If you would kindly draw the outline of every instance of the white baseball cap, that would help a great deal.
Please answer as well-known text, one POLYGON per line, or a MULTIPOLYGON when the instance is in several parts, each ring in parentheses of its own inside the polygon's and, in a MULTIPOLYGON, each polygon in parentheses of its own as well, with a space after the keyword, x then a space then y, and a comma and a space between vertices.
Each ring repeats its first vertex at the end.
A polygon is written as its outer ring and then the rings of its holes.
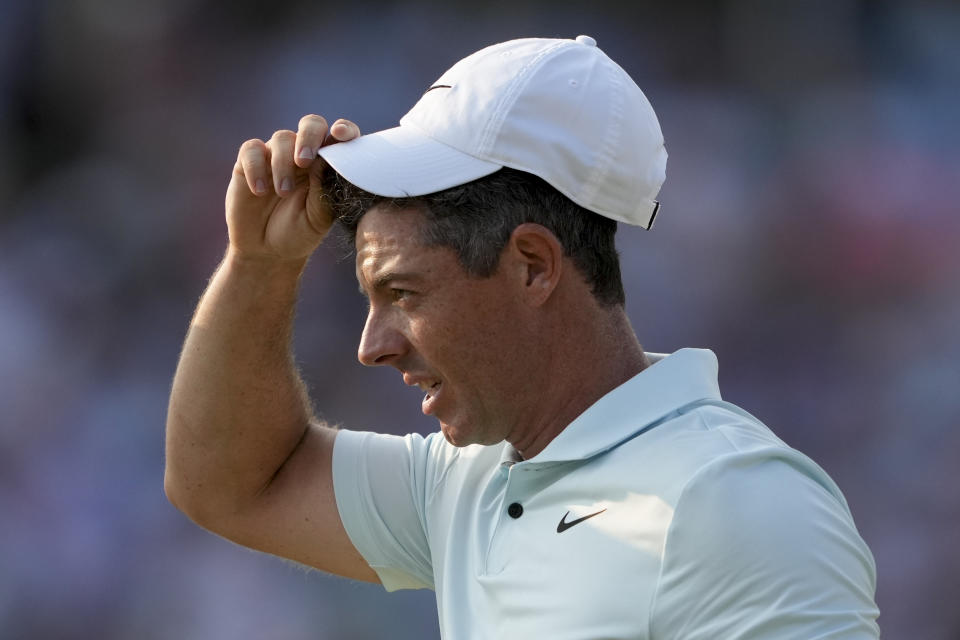
POLYGON ((321 148, 319 153, 339 174, 363 190, 386 197, 419 196, 457 186, 508 167, 537 175, 582 207, 615 220, 649 229, 660 206, 656 198, 664 179, 667 155, 659 122, 647 98, 626 72, 597 47, 594 38, 582 35, 574 39, 519 39, 489 46, 459 61, 438 79, 400 121, 400 126, 321 148))

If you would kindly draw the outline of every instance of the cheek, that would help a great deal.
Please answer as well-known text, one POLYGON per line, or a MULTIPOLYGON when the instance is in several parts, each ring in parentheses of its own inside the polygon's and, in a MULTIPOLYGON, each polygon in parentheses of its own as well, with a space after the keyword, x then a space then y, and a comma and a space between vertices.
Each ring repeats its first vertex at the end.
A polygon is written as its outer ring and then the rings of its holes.
POLYGON ((523 378, 527 365, 521 333, 509 316, 500 316, 493 314, 482 314, 469 321, 463 334, 451 344, 451 349, 456 351, 456 363, 463 372, 487 393, 495 392, 497 398, 502 398, 513 389, 523 385, 523 378))
POLYGON ((493 280, 460 282, 451 295, 444 300, 427 308, 422 308, 410 325, 411 334, 418 350, 442 374, 483 384, 509 378, 524 358, 525 346, 529 341, 524 338, 525 326, 520 308, 503 294, 493 280))

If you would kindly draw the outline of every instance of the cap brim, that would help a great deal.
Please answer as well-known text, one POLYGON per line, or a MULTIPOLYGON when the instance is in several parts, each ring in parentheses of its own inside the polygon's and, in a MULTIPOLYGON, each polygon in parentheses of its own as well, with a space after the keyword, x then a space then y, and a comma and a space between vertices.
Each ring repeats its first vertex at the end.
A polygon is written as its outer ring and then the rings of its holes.
POLYGON ((351 141, 321 147, 318 154, 345 179, 364 190, 374 194, 389 197, 404 197, 424 195, 466 183, 490 174, 500 169, 503 165, 477 159, 431 138, 409 126, 401 126, 358 137, 351 141))

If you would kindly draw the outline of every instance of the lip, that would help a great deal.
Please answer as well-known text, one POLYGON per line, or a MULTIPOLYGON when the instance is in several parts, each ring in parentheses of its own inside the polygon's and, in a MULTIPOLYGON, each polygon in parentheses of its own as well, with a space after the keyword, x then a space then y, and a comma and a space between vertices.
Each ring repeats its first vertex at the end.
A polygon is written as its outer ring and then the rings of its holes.
POLYGON ((442 393, 442 383, 438 381, 431 386, 425 389, 425 394, 422 401, 421 410, 424 415, 432 415, 436 408, 437 397, 442 393))
POLYGON ((422 412, 426 415, 431 415, 434 411, 437 396, 441 393, 442 387, 442 381, 435 377, 405 372, 402 375, 404 383, 409 386, 417 386, 425 394, 422 401, 422 412))
POLYGON ((428 392, 440 382, 437 378, 424 375, 418 375, 407 372, 402 374, 404 383, 409 386, 418 386, 423 392, 428 392))

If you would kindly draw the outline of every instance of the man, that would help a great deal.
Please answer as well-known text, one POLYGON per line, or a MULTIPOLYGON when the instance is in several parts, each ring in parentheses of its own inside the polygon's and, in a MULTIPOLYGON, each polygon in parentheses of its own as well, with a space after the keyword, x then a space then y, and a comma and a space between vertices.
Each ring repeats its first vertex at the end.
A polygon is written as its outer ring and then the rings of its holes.
POLYGON ((585 35, 574 40, 525 39, 494 45, 459 62, 430 87, 396 129, 361 137, 353 122, 305 116, 296 132, 278 130, 268 142, 248 140, 240 150, 225 202, 230 246, 196 311, 174 380, 168 417, 166 490, 171 500, 202 526, 242 544, 357 580, 380 581, 387 589, 430 588, 436 590, 442 635, 447 638, 876 638, 875 568, 838 488, 816 464, 779 440, 754 417, 720 399, 716 359, 710 351, 684 349, 662 359, 645 354, 626 317, 614 240, 617 221, 651 227, 667 160, 659 124, 642 91, 585 35), (313 418, 289 348, 299 275, 337 218, 355 241, 357 278, 371 305, 357 355, 364 364, 395 366, 406 383, 424 390, 423 413, 437 417, 441 431, 426 438, 333 430, 313 418))

